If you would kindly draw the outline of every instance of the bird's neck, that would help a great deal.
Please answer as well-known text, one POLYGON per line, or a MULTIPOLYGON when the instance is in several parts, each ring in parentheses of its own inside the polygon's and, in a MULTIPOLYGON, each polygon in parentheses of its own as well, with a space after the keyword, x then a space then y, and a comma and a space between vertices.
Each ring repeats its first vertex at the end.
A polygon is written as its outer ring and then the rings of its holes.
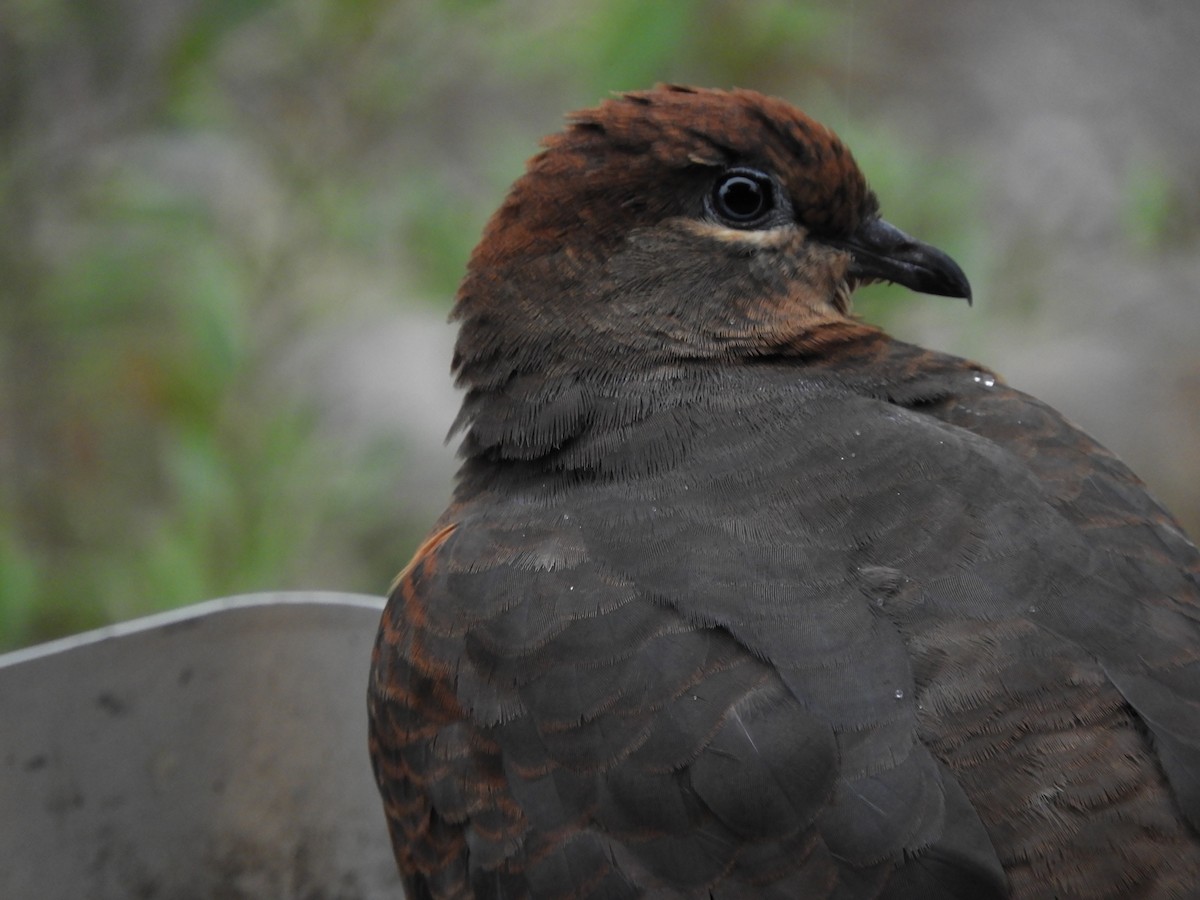
POLYGON ((891 383, 917 378, 921 368, 909 359, 917 349, 892 340, 879 330, 851 322, 854 327, 777 348, 772 354, 740 359, 686 359, 639 368, 635 366, 585 367, 563 372, 515 372, 501 384, 469 387, 456 428, 465 433, 460 453, 465 459, 459 484, 480 483, 497 478, 602 477, 611 472, 627 473, 671 464, 678 451, 706 429, 717 409, 725 418, 736 418, 741 401, 759 403, 764 390, 778 394, 780 403, 802 403, 815 392, 887 394, 891 383))

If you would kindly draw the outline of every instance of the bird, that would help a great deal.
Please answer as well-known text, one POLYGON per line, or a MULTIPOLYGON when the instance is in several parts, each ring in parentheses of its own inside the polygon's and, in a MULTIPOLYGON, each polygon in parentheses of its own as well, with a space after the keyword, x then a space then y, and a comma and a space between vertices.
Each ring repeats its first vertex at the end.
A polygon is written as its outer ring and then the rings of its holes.
POLYGON ((456 424, 462 461, 448 507, 392 586, 373 651, 368 690, 370 759, 408 898, 1144 898, 1200 896, 1200 552, 1125 464, 1054 410, 980 364, 899 341, 852 312, 853 291, 873 281, 970 301, 970 282, 953 258, 890 224, 850 151, 834 133, 785 101, 752 91, 657 85, 575 113, 527 164, 473 250, 451 314, 460 326, 451 367, 465 394, 456 424))

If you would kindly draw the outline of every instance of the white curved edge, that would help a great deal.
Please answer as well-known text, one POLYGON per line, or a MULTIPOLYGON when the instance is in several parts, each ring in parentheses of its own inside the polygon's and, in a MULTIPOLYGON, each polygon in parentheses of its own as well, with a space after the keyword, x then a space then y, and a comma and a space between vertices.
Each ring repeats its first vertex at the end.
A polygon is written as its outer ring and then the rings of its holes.
POLYGON ((232 610, 265 606, 300 605, 320 605, 383 610, 386 600, 378 596, 330 591, 280 591, 242 594, 205 601, 109 625, 13 651, 0 655, 0 669, 21 664, 103 641, 173 625, 232 610))

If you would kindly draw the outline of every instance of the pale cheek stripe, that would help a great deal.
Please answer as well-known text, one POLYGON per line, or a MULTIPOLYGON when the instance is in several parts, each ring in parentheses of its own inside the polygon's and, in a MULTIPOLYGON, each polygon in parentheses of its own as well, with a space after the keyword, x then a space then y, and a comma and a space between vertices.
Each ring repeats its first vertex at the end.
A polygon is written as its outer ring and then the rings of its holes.
POLYGON ((796 240, 804 234, 796 225, 783 225, 767 229, 749 230, 736 229, 714 223, 694 221, 686 222, 686 227, 695 234, 727 242, 760 247, 772 247, 783 246, 796 240))

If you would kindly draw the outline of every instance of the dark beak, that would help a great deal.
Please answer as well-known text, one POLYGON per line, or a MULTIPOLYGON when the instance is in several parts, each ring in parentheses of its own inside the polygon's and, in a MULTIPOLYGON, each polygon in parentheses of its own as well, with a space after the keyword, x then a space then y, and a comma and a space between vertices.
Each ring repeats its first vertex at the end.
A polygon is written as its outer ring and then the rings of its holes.
POLYGON ((877 217, 865 221, 847 240, 828 242, 851 253, 849 274, 860 281, 879 280, 892 282, 922 293, 960 298, 971 302, 971 288, 966 276, 954 260, 939 250, 912 238, 882 219, 877 217))

